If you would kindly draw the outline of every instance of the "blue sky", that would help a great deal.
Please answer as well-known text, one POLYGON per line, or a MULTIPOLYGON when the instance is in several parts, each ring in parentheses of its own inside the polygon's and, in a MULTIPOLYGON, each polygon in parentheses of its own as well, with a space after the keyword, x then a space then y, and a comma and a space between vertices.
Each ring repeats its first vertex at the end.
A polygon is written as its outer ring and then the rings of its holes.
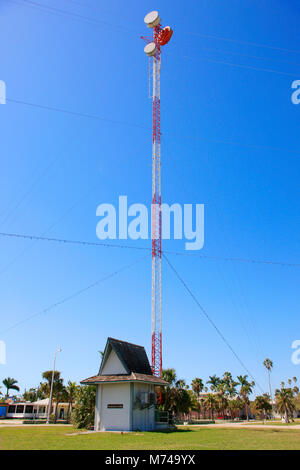
MULTIPOLYGON (((0 231, 71 239, 96 241, 96 207, 103 202, 116 204, 120 195, 127 195, 129 203, 151 204, 151 103, 148 98, 148 66, 140 36, 148 33, 142 19, 148 11, 159 9, 163 24, 174 28, 173 40, 163 49, 161 86, 162 140, 162 198, 167 203, 205 203, 205 245, 199 254, 220 257, 234 257, 299 263, 299 139, 300 107, 291 103, 291 83, 300 77, 299 19, 300 7, 297 1, 228 0, 190 1, 185 7, 177 0, 155 2, 144 1, 48 0, 0 0, 0 34, 1 54, 0 77, 7 85, 7 104, 0 107, 1 150, 0 231), (14 101, 21 101, 103 117, 99 120, 32 107, 14 101), (80 15, 76 17, 57 10, 80 15)), ((64 378, 78 381, 97 372, 100 358, 98 351, 104 348, 106 339, 110 336, 144 345, 150 354, 151 318, 151 258, 146 258, 134 266, 47 313, 39 315, 0 335, 7 348, 7 365, 0 365, 0 380, 8 375, 17 378, 22 388, 39 385, 42 371, 51 368, 55 349, 61 346, 58 364, 64 378)), ((170 260, 263 388, 267 389, 266 375, 261 362, 268 356, 274 361, 273 384, 299 374, 299 367, 291 363, 291 342, 299 337, 299 268, 282 266, 214 260, 170 255, 170 260)), ((140 251, 65 245, 0 237, 1 332, 54 303, 141 257, 140 251)), ((229 370, 235 375, 245 372, 182 287, 165 262, 163 268, 163 367, 175 367, 179 376, 189 381, 196 376, 203 378, 229 370)), ((184 251, 184 241, 164 241, 163 249, 184 251)), ((127 242, 133 246, 150 246, 148 241, 127 242)))

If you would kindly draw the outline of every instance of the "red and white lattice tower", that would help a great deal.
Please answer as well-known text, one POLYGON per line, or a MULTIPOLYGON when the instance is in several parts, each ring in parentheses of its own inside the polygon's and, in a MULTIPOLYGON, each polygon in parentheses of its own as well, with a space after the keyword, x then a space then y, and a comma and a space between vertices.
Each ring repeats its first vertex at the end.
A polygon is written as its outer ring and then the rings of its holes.
POLYGON ((148 27, 153 29, 153 37, 150 38, 142 37, 148 43, 144 49, 145 53, 153 60, 152 72, 153 84, 153 132, 152 155, 152 368, 153 374, 160 377, 162 369, 162 313, 161 290, 161 134, 160 111, 160 80, 161 58, 161 46, 165 45, 170 39, 173 33, 170 27, 161 28, 161 20, 157 11, 153 11, 145 16, 144 21, 148 27))

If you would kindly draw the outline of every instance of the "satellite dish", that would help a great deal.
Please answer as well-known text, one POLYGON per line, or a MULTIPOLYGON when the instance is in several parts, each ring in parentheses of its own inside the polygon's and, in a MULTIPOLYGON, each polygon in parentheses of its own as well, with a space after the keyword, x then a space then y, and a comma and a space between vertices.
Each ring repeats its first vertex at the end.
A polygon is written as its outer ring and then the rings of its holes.
POLYGON ((161 20, 161 19, 159 16, 158 11, 152 11, 145 16, 144 21, 149 28, 153 28, 159 24, 160 24, 161 20))
POLYGON ((144 52, 150 57, 154 56, 156 54, 157 48, 155 43, 153 42, 152 42, 148 44, 144 47, 144 52))
POLYGON ((158 34, 158 38, 157 38, 159 45, 161 45, 162 46, 167 44, 170 40, 173 34, 173 30, 168 26, 167 26, 161 30, 160 31, 158 34))

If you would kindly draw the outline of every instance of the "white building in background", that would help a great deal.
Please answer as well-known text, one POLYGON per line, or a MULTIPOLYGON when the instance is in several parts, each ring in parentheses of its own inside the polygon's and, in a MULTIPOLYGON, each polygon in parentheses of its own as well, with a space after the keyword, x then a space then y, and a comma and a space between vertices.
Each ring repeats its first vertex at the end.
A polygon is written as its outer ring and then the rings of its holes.
MULTIPOLYGON (((11 403, 7 404, 7 411, 6 418, 42 419, 46 419, 48 410, 49 402, 49 398, 47 398, 31 402, 19 402, 11 403)), ((57 405, 53 400, 52 405, 52 414, 54 414, 57 406, 57 420, 63 420, 67 418, 70 411, 70 403, 60 403, 57 405)))
POLYGON ((165 424, 156 421, 155 414, 156 395, 155 386, 168 386, 167 382, 153 375, 144 347, 111 338, 108 338, 98 375, 85 379, 81 383, 86 385, 93 384, 97 386, 95 410, 95 431, 149 431, 167 426, 167 421, 165 424))

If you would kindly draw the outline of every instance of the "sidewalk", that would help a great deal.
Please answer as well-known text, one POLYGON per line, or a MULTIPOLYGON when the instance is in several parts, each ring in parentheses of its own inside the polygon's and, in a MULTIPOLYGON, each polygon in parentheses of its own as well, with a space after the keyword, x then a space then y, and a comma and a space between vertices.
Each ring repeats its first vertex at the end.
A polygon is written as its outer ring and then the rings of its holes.
POLYGON ((32 424, 23 424, 23 420, 7 419, 3 419, 5 420, 0 420, 0 430, 1 428, 10 427, 38 427, 45 426, 49 427, 58 426, 64 426, 69 427, 73 425, 71 424, 59 423, 46 425, 46 423, 40 424, 35 424, 33 420, 32 424))
POLYGON ((236 428, 253 429, 251 428, 258 429, 269 429, 286 430, 284 429, 291 430, 300 430, 300 424, 294 425, 283 425, 277 424, 279 425, 273 424, 275 425, 269 424, 259 424, 251 423, 247 424, 243 423, 219 423, 215 424, 210 424, 188 425, 180 425, 176 427, 183 428, 188 427, 197 428, 201 427, 210 428, 236 428))

